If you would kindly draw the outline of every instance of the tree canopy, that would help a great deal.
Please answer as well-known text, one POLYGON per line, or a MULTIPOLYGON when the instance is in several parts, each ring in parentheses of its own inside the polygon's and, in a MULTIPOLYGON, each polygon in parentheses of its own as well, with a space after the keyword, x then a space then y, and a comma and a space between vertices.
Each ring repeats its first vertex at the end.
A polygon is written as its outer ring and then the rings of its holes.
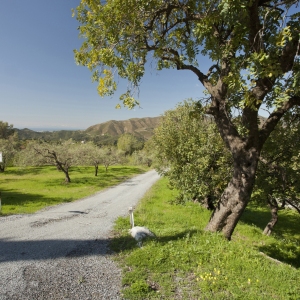
POLYGON ((300 105, 300 70, 299 39, 300 25, 299 1, 233 0, 203 1, 191 0, 131 0, 126 2, 119 0, 108 0, 104 2, 97 0, 83 0, 74 12, 80 24, 79 31, 84 40, 80 49, 74 52, 77 63, 88 67, 93 72, 92 79, 98 82, 98 91, 100 96, 111 95, 116 91, 118 77, 127 79, 129 83, 127 89, 120 98, 124 105, 131 108, 138 104, 135 93, 145 72, 146 62, 150 60, 156 63, 158 69, 171 68, 191 71, 204 87, 208 96, 201 101, 203 111, 213 116, 220 134, 233 158, 233 167, 232 178, 223 193, 206 229, 210 231, 222 231, 226 238, 230 237, 242 213, 249 202, 255 181, 255 176, 260 153, 265 142, 284 114, 300 105), (268 109, 270 113, 266 121, 261 125, 258 119, 258 113, 261 108, 268 109), (212 64, 205 70, 203 56, 212 64))
POLYGON ((118 139, 117 145, 118 149, 125 152, 125 155, 130 155, 136 150, 141 150, 139 149, 143 148, 143 143, 142 141, 137 139, 134 135, 128 133, 124 133, 126 134, 121 135, 118 139))
POLYGON ((7 122, 0 121, 0 139, 8 139, 9 137, 10 136, 14 134, 14 129, 12 124, 9 125, 7 122))
POLYGON ((51 143, 43 141, 27 141, 25 149, 19 152, 17 159, 17 164, 20 165, 27 166, 52 165, 56 166, 58 171, 62 171, 65 176, 65 182, 70 184, 71 180, 69 174, 70 168, 75 165, 78 161, 78 155, 76 155, 78 151, 77 145, 71 139, 67 141, 58 141, 54 143, 51 143))
POLYGON ((172 187, 180 191, 177 201, 181 202, 187 200, 196 200, 202 203, 208 207, 212 207, 213 200, 218 199, 228 183, 231 177, 231 157, 220 136, 212 119, 204 115, 198 115, 194 116, 197 109, 197 102, 189 100, 179 104, 176 109, 165 112, 163 119, 159 127, 155 129, 155 133, 153 137, 157 159, 156 168, 160 174, 167 176, 172 187))

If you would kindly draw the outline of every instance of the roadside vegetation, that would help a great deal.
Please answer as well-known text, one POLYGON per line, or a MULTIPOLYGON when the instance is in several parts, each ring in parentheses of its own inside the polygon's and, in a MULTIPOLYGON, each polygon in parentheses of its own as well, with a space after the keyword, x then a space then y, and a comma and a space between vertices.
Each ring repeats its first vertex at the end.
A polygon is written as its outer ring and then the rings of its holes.
POLYGON ((190 202, 174 205, 173 201, 178 195, 178 191, 168 189, 167 179, 163 178, 149 191, 135 210, 135 222, 137 226, 146 226, 157 235, 157 239, 144 241, 142 249, 138 247, 136 241, 127 233, 130 226, 129 217, 118 219, 115 226, 114 236, 111 241, 111 247, 115 252, 115 258, 123 268, 123 295, 125 299, 299 299, 300 291, 299 281, 300 277, 300 234, 299 229, 300 215, 292 210, 281 210, 279 220, 271 237, 261 234, 270 217, 270 212, 263 208, 258 207, 253 203, 248 206, 229 243, 221 234, 208 232, 203 230, 209 219, 211 213, 198 203, 190 202))
POLYGON ((66 184, 61 173, 57 171, 56 166, 24 167, 25 168, 15 167, 10 167, 4 172, 0 174, 0 187, 2 202, 2 208, 1 215, 33 213, 43 208, 61 203, 74 201, 91 195, 106 188, 120 183, 133 176, 144 172, 147 168, 135 166, 111 166, 106 172, 103 166, 99 167, 98 172, 98 177, 94 176, 94 167, 73 167, 69 174, 72 176, 72 183, 66 184))

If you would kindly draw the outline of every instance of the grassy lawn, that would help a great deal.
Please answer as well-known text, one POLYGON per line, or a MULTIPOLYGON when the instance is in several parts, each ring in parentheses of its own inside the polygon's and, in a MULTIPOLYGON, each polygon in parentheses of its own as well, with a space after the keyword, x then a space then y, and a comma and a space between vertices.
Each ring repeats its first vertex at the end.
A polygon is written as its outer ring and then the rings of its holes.
POLYGON ((116 221, 114 236, 111 240, 111 247, 115 252, 114 256, 123 269, 123 294, 126 299, 266 299, 300 299, 300 234, 299 229, 300 215, 290 211, 280 211, 279 222, 276 226, 274 234, 268 237, 261 234, 271 215, 268 211, 251 206, 247 209, 237 227, 230 242, 226 240, 219 234, 214 234, 203 231, 211 214, 196 203, 190 203, 184 206, 170 204, 176 192, 168 189, 166 180, 162 179, 148 192, 135 211, 135 224, 141 226, 146 226, 157 234, 157 239, 145 241, 142 248, 138 248, 132 237, 128 235, 129 223, 129 218, 120 218, 116 221))
POLYGON ((117 184, 133 176, 145 172, 145 168, 126 166, 111 166, 106 173, 104 168, 99 167, 98 176, 94 176, 94 167, 72 167, 70 171, 71 184, 64 184, 64 174, 58 171, 55 167, 47 166, 48 167, 12 168, 8 168, 4 173, 0 173, 0 189, 2 201, 2 215, 28 213, 32 213, 45 207, 65 202, 70 202, 93 194, 103 189, 117 184))

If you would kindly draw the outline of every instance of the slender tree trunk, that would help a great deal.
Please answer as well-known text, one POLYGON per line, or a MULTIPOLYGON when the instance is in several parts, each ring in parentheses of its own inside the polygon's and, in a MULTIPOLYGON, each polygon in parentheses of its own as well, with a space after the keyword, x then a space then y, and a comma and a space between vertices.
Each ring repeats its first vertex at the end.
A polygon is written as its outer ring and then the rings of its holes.
POLYGON ((272 232, 272 231, 278 220, 278 210, 279 208, 276 200, 271 198, 271 195, 270 198, 268 200, 268 204, 270 208, 271 212, 271 219, 265 228, 263 232, 263 234, 267 235, 268 237, 272 232))
POLYGON ((99 175, 98 174, 98 165, 95 165, 95 176, 99 175))
POLYGON ((250 199, 255 181, 255 176, 258 160, 258 151, 251 149, 247 151, 243 150, 233 156, 234 160, 233 176, 224 192, 213 213, 208 224, 205 229, 212 232, 222 232, 227 239, 230 240, 235 227, 246 207, 250 199))
POLYGON ((63 168, 61 165, 61 169, 65 175, 65 183, 70 183, 71 181, 68 170, 70 169, 68 168, 63 168))
POLYGON ((65 183, 70 183, 71 181, 70 177, 69 176, 69 167, 66 163, 64 164, 63 164, 55 158, 56 159, 56 163, 58 170, 61 170, 65 175, 65 183))
POLYGON ((210 210, 214 210, 215 208, 214 203, 213 205, 213 200, 211 195, 207 195, 204 200, 203 206, 207 209, 210 210))
POLYGON ((65 176, 65 181, 66 183, 70 183, 71 181, 70 177, 69 176, 68 171, 65 172, 64 170, 65 176))
POLYGON ((290 205, 296 210, 297 210, 297 211, 300 215, 300 209, 298 204, 298 206, 293 203, 289 200, 286 200, 286 202, 290 205))

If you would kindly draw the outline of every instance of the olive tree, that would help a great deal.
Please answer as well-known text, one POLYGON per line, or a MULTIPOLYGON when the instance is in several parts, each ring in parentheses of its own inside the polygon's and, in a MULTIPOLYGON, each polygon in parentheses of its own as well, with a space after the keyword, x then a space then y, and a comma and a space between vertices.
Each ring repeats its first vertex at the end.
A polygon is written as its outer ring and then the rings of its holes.
POLYGON ((284 208, 288 205, 294 208, 300 213, 300 183, 299 179, 300 173, 300 121, 298 115, 287 114, 279 123, 266 142, 263 148, 260 156, 256 182, 252 198, 260 203, 263 199, 268 205, 271 212, 271 218, 263 232, 263 233, 269 236, 278 220, 278 210, 284 208))
POLYGON ((6 122, 0 121, 0 139, 7 139, 14 134, 15 131, 13 127, 13 124, 10 124, 10 125, 6 122))
POLYGON ((43 141, 28 141, 25 149, 20 152, 18 156, 18 160, 17 164, 27 166, 53 165, 56 166, 58 171, 62 171, 65 176, 65 182, 70 184, 71 180, 69 175, 69 171, 71 167, 77 163, 77 158, 76 154, 78 146, 78 144, 74 143, 72 139, 66 141, 59 141, 50 143, 43 141))
POLYGON ((119 150, 115 147, 111 146, 101 147, 100 152, 101 157, 100 160, 103 165, 104 165, 106 173, 108 171, 108 167, 116 164, 125 162, 125 154, 123 151, 119 150))
POLYGON ((103 152, 100 147, 91 142, 88 143, 80 144, 79 145, 76 154, 77 160, 77 164, 89 165, 93 165, 94 167, 94 175, 98 177, 98 172, 99 166, 102 162, 103 157, 103 152))
POLYGON ((139 140, 134 135, 127 133, 125 133, 118 138, 117 147, 120 150, 126 153, 124 154, 127 155, 132 155, 133 152, 137 150, 140 150, 143 146, 143 142, 139 140))
POLYGON ((145 149, 141 149, 143 150, 134 151, 131 157, 131 160, 134 165, 145 165, 149 167, 151 167, 151 166, 153 162, 153 157, 152 159, 153 152, 150 156, 146 151, 145 149))
POLYGON ((249 201, 253 190, 259 157, 264 144, 282 117, 294 107, 300 105, 300 78, 299 33, 300 15, 295 8, 299 0, 268 1, 264 0, 220 0, 216 1, 204 0, 133 0, 129 1, 113 0, 82 0, 74 12, 80 24, 79 31, 84 40, 80 49, 74 52, 77 63, 88 67, 93 73, 92 77, 94 81, 98 81, 98 91, 101 96, 112 95, 117 89, 118 77, 127 79, 129 83, 126 90, 120 97, 124 105, 131 108, 138 104, 135 94, 145 72, 147 61, 152 60, 152 65, 156 64, 158 69, 171 68, 192 72, 205 89, 208 96, 203 102, 202 110, 213 117, 220 135, 231 154, 233 162, 232 166, 233 170, 231 179, 221 195, 217 206, 206 228, 209 232, 221 231, 229 240, 234 229, 249 201), (258 114, 260 109, 267 107, 271 112, 263 125, 259 127, 258 114), (210 65, 207 69, 203 61, 205 56, 210 65))
POLYGON ((216 129, 216 127, 212 119, 204 115, 200 116, 197 112, 197 103, 192 101, 186 101, 177 106, 176 109, 165 112, 163 119, 159 127, 155 129, 155 133, 153 137, 157 159, 156 168, 159 173, 169 177, 170 185, 181 191, 177 201, 196 200, 200 202, 210 209, 214 208, 214 203, 220 196, 231 176, 231 157, 216 129))
POLYGON ((0 172, 4 172, 7 166, 13 163, 13 161, 14 157, 17 152, 17 149, 15 144, 13 140, 11 139, 0 139, 0 151, 2 154, 2 161, 0 161, 0 172))
POLYGON ((12 124, 10 125, 6 122, 0 121, 0 151, 2 155, 2 161, 0 161, 0 172, 4 172, 6 168, 8 165, 13 163, 13 160, 16 153, 18 149, 18 136, 14 129, 12 124))

